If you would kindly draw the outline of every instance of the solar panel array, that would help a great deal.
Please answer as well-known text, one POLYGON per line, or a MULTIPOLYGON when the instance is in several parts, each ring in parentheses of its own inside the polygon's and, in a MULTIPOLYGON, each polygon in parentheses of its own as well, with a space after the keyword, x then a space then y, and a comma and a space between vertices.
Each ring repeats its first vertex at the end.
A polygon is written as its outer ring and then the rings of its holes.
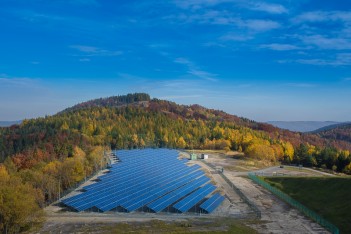
POLYGON ((161 212, 167 209, 173 208, 176 212, 188 212, 191 208, 196 207, 201 203, 199 211, 210 213, 221 204, 224 199, 221 195, 217 194, 202 203, 216 188, 205 175, 198 165, 186 166, 187 159, 178 160, 179 151, 167 149, 143 149, 141 150, 119 150, 115 152, 120 162, 112 165, 107 174, 98 177, 99 182, 84 187, 85 192, 63 200, 63 204, 77 211, 82 211, 94 209, 103 212, 113 210, 129 212, 140 210, 154 212, 161 212))

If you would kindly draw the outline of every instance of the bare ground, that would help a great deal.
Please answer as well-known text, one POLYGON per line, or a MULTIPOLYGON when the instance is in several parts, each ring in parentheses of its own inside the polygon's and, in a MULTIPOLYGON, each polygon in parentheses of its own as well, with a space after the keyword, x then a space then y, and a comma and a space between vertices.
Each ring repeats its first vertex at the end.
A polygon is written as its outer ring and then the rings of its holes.
MULTIPOLYGON (((230 170, 225 170, 224 173, 230 181, 236 185, 249 199, 257 205, 262 214, 261 223, 250 225, 260 233, 330 233, 322 227, 305 216, 297 210, 293 208, 272 194, 272 193, 258 185, 251 180, 243 176, 247 174, 247 172, 243 173, 242 171, 230 170)), ((290 170, 285 167, 281 169, 278 165, 261 170, 256 170, 252 172, 262 173, 273 176, 279 174, 283 174, 287 176, 326 176, 325 174, 311 169, 307 170, 302 169, 290 170)), ((228 168, 233 164, 238 163, 238 160, 227 157, 223 161, 223 155, 211 154, 209 162, 215 166, 219 165, 228 168)))

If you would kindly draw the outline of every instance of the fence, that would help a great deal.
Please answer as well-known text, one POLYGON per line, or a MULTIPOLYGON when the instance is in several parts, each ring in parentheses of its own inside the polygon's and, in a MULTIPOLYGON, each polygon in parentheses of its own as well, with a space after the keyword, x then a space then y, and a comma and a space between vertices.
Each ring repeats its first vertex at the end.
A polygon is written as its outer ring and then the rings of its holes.
POLYGON ((278 189, 274 187, 273 187, 266 182, 261 179, 254 174, 253 173, 249 173, 248 175, 250 179, 251 179, 255 182, 268 190, 289 204, 294 207, 319 224, 334 234, 338 234, 340 233, 338 228, 313 211, 308 208, 292 198, 278 189))
MULTIPOLYGON (((44 205, 47 206, 54 204, 57 202, 59 203, 63 197, 64 197, 75 190, 87 181, 91 179, 97 175, 103 170, 107 169, 108 167, 107 163, 106 165, 102 166, 102 164, 100 170, 95 171, 94 173, 90 175, 85 177, 85 179, 78 182, 73 185, 69 188, 65 190, 61 191, 59 191, 57 198, 52 200, 46 201, 44 205)), ((59 185, 60 187, 60 183, 61 183, 60 181, 59 185)), ((104 156, 106 157, 105 154, 104 156)), ((106 160, 108 160, 107 158, 106 160)))
MULTIPOLYGON (((239 196, 253 211, 258 219, 262 218, 261 217, 261 212, 255 204, 247 198, 245 194, 242 193, 240 189, 229 180, 223 173, 219 173, 219 174, 231 187, 239 196)), ((202 162, 213 169, 217 169, 213 165, 209 163, 204 160, 202 162)))

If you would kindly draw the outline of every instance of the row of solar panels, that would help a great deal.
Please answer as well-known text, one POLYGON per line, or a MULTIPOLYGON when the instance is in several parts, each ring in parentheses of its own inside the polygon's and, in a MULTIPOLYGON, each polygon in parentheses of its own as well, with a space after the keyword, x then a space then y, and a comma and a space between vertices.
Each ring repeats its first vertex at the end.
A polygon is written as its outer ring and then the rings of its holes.
MULTIPOLYGON (((178 160, 178 152, 174 150, 164 149, 147 149, 143 150, 123 150, 115 152, 121 163, 114 164, 108 174, 99 177, 100 182, 84 187, 85 192, 62 201, 62 203, 78 211, 82 211, 94 208, 103 211, 118 209, 129 212, 141 209, 144 209, 155 212, 159 212, 171 207, 180 212, 186 212, 200 203, 209 195, 216 190, 215 186, 209 183, 210 179, 205 176, 198 165, 189 167, 184 163, 188 160, 178 160)), ((201 204, 200 208, 205 212, 209 213, 219 206, 224 199, 221 195, 217 193, 205 202, 201 204)))

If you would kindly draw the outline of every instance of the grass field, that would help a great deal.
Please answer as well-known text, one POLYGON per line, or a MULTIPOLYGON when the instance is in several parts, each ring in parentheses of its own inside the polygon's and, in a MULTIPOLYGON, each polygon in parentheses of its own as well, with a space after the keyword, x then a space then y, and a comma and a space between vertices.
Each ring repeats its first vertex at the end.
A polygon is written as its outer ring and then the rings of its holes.
POLYGON ((307 178, 265 177, 264 180, 287 194, 309 208, 313 210, 335 225, 339 227, 341 233, 351 233, 351 178, 335 178, 317 177, 307 178))
MULTIPOLYGON (((55 233, 63 233, 67 232, 82 233, 114 233, 118 234, 127 233, 173 233, 177 234, 184 233, 214 233, 218 234, 225 233, 250 234, 255 234, 258 232, 248 226, 252 221, 235 220, 226 218, 219 219, 207 220, 198 219, 179 222, 168 222, 157 220, 149 222, 141 222, 115 223, 89 223, 75 224, 70 227, 65 226, 63 231, 58 227, 55 228, 55 233)), ((52 233, 45 231, 41 233, 52 233)))

